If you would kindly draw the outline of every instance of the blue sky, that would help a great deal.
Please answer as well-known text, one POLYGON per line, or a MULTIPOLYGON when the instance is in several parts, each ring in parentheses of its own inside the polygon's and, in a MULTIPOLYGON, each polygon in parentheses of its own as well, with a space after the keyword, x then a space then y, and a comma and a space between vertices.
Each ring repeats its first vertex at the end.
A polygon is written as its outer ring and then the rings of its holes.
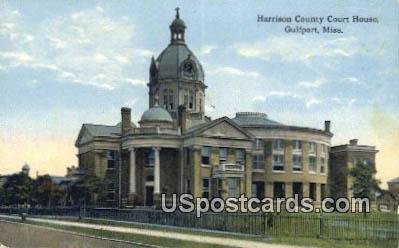
MULTIPOLYGON (((174 7, 180 6, 181 18, 187 23, 186 40, 203 65, 208 86, 206 103, 209 116, 216 118, 223 115, 233 117, 237 111, 261 111, 267 113, 270 118, 288 124, 322 128, 324 119, 332 120, 333 144, 341 144, 356 136, 364 144, 378 145, 379 157, 383 179, 399 174, 398 166, 394 164, 398 159, 399 120, 398 54, 399 20, 398 1, 307 1, 299 3, 295 1, 207 1, 117 1, 0 1, 0 139, 0 173, 15 171, 26 161, 39 171, 62 174, 66 166, 77 163, 73 144, 82 123, 116 124, 119 120, 120 106, 132 107, 135 122, 148 105, 146 84, 151 55, 157 56, 169 43, 169 25, 174 17, 174 7), (343 30, 344 34, 288 34, 284 32, 285 23, 256 23, 258 13, 267 16, 329 16, 345 17, 354 15, 378 17, 379 23, 367 24, 335 24, 343 30)), ((316 24, 305 24, 307 28, 316 24)))

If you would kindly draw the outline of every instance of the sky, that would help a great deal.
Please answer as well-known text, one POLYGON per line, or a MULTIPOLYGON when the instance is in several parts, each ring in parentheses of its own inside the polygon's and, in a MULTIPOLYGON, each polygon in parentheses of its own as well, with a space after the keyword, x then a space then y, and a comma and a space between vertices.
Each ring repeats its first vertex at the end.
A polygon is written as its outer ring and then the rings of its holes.
POLYGON ((331 120, 333 136, 332 145, 348 144, 349 139, 358 138, 360 144, 375 145, 379 151, 377 155, 377 177, 384 182, 399 175, 399 41, 399 2, 394 0, 378 1, 255 1, 155 1, 0 1, 0 175, 18 171, 26 161, 31 167, 32 173, 62 175, 66 173, 66 167, 77 164, 75 142, 82 123, 90 123, 114 125, 120 121, 120 107, 132 107, 132 119, 136 122, 148 107, 147 84, 151 56, 157 57, 168 44, 170 36, 169 25, 173 21, 176 7, 180 6, 180 15, 186 24, 186 43, 199 59, 205 71, 205 82, 208 86, 206 94, 206 114, 214 118, 225 116, 233 117, 238 111, 257 111, 267 113, 269 118, 286 124, 322 128, 325 120, 331 120), (270 16, 339 17, 376 17, 379 23, 324 23, 342 29, 344 33, 298 34, 284 32, 285 25, 309 27, 321 26, 313 23, 257 23, 258 15, 270 16))

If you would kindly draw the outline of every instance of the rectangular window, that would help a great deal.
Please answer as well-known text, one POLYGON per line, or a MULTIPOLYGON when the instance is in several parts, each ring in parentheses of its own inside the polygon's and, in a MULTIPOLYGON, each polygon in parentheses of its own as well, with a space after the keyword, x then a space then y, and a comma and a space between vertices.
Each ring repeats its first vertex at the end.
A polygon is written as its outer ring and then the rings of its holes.
POLYGON ((316 183, 310 183, 309 186, 309 198, 310 198, 314 201, 316 201, 316 183))
POLYGON ((273 192, 274 198, 281 198, 285 197, 285 183, 283 182, 274 182, 273 185, 273 192))
POLYGON ((236 160, 236 164, 238 164, 243 165, 245 162, 245 153, 243 149, 236 149, 235 152, 236 160))
POLYGON ((321 152, 322 154, 326 154, 326 149, 327 151, 326 146, 327 145, 322 144, 321 145, 321 152))
POLYGON ((265 165, 264 156, 262 155, 253 155, 253 161, 252 159, 253 165, 253 169, 265 170, 263 169, 265 169, 265 165))
POLYGON ((193 109, 194 107, 194 97, 195 96, 191 95, 189 97, 189 103, 188 107, 189 109, 193 109))
POLYGON ((316 152, 316 143, 312 142, 310 142, 309 145, 309 153, 315 154, 316 152))
POLYGON ((210 196, 210 179, 208 178, 203 178, 202 181, 202 197, 205 198, 209 198, 210 196))
POLYGON ((294 152, 295 151, 301 151, 302 149, 302 142, 298 140, 293 140, 292 144, 294 152))
POLYGON ((252 197, 255 197, 259 199, 263 199, 264 197, 264 182, 253 182, 252 185, 252 197))
POLYGON ((254 148, 257 149, 263 149, 265 145, 264 141, 261 139, 256 139, 255 141, 254 148))
POLYGON ((303 194, 303 184, 299 182, 295 182, 292 184, 293 190, 292 188, 293 196, 294 197, 297 193, 299 201, 301 198, 302 200, 303 194))
POLYGON ((163 105, 165 109, 168 109, 168 104, 169 106, 168 101, 168 97, 169 96, 165 95, 163 97, 163 105))
POLYGON ((302 171, 303 167, 302 160, 302 156, 300 155, 293 155, 293 171, 302 171))
POLYGON ((284 171, 284 155, 273 155, 273 170, 278 171, 284 171))
POLYGON ((116 165, 116 152, 112 150, 108 150, 107 153, 107 168, 110 169, 114 169, 116 165))
POLYGON ((229 197, 239 197, 240 192, 239 189, 239 179, 235 178, 229 178, 227 179, 228 185, 228 193, 229 197))
POLYGON ((321 184, 320 187, 321 199, 324 199, 326 196, 326 185, 325 184, 321 184))
POLYGON ((202 154, 202 164, 209 165, 210 163, 210 147, 202 147, 201 156, 202 154))
POLYGON ((174 108, 174 96, 173 95, 169 95, 169 107, 172 111, 174 108))
POLYGON ((111 192, 107 193, 107 200, 115 200, 115 193, 114 192, 111 192))
POLYGON ((309 171, 313 173, 316 173, 317 171, 316 157, 312 156, 310 156, 309 159, 309 171))
POLYGON ((284 150, 284 140, 280 139, 275 139, 277 140, 273 140, 273 150, 278 151, 284 150))
POLYGON ((326 173, 326 169, 325 158, 321 158, 320 161, 321 162, 320 167, 320 172, 321 174, 325 174, 326 173))
POLYGON ((227 157, 228 149, 226 148, 219 148, 219 163, 222 164, 226 163, 227 161, 227 157))
POLYGON ((146 149, 145 156, 145 165, 148 166, 153 167, 154 165, 155 158, 154 157, 154 150, 152 149, 148 149, 147 151, 146 149))

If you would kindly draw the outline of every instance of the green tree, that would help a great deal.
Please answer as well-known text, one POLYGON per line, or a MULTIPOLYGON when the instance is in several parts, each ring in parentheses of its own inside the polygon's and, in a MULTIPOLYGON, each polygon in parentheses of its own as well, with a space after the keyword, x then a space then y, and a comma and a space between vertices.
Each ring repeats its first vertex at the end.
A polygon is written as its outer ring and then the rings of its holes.
POLYGON ((375 178, 376 171, 375 164, 362 162, 357 164, 350 170, 350 174, 354 179, 352 189, 354 193, 354 197, 374 199, 374 194, 375 190, 379 189, 380 181, 375 178))
POLYGON ((3 185, 4 199, 5 204, 11 205, 14 204, 26 204, 31 202, 31 195, 33 190, 33 186, 32 179, 27 175, 23 173, 18 173, 20 174, 15 174, 8 177, 7 182, 3 185))
POLYGON ((78 202, 83 202, 86 204, 96 204, 97 198, 100 195, 104 192, 105 186, 103 181, 99 178, 95 176, 85 176, 73 184, 70 189, 70 194, 75 203, 78 202))
POLYGON ((35 202, 43 206, 51 207, 52 205, 56 205, 60 199, 61 199, 64 194, 64 192, 63 188, 58 185, 54 183, 49 175, 42 175, 44 176, 39 176, 33 183, 34 187, 33 196, 35 202))

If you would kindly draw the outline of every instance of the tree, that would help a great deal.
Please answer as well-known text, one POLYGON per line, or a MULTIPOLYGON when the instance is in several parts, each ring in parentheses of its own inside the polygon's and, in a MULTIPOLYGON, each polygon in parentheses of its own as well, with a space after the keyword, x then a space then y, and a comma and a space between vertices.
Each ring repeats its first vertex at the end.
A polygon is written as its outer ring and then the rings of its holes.
POLYGON ((33 189, 33 185, 32 180, 29 176, 23 173, 18 173, 20 174, 15 174, 8 177, 7 181, 3 186, 3 190, 4 200, 5 204, 11 205, 16 204, 25 204, 30 203, 31 199, 31 194, 33 189))
POLYGON ((103 181, 99 178, 95 176, 85 176, 73 184, 70 189, 70 194, 74 202, 83 202, 86 204, 94 204, 96 203, 96 199, 98 195, 103 193, 105 188, 103 181))
POLYGON ((350 170, 350 174, 354 179, 352 189, 354 193, 354 197, 365 198, 373 199, 374 198, 373 194, 375 190, 379 189, 380 180, 375 179, 376 170, 374 164, 362 162, 357 164, 350 170))
POLYGON ((49 175, 45 175, 37 177, 33 184, 34 185, 33 196, 35 202, 43 206, 51 207, 53 205, 57 204, 57 203, 62 197, 64 193, 64 190, 58 185, 54 183, 49 175))

